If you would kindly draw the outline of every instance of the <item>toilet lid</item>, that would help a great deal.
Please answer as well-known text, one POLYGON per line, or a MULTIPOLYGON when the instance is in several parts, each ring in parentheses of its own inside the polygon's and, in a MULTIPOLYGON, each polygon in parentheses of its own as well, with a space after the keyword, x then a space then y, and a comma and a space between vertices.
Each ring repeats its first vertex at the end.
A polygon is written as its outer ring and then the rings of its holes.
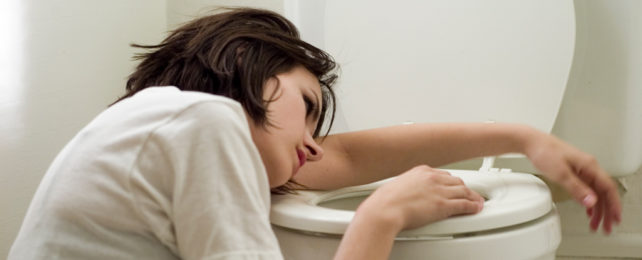
POLYGON ((338 105, 333 132, 353 131, 401 124, 407 122, 507 122, 527 124, 546 132, 551 131, 561 104, 574 54, 575 38, 575 13, 572 0, 542 0, 512 1, 508 0, 468 1, 435 0, 423 1, 399 0, 392 4, 388 1, 353 0, 349 1, 336 0, 300 1, 285 12, 300 27, 302 38, 329 52, 340 65, 340 76, 335 87, 338 105))
MULTIPOLYGON (((506 227, 527 222, 538 218, 549 212, 552 208, 552 200, 548 187, 538 178, 530 174, 495 172, 483 172, 464 170, 447 170, 454 176, 460 177, 468 187, 476 191, 486 198, 483 210, 475 215, 456 216, 415 229, 401 232, 397 238, 419 239, 423 237, 447 236, 506 227)), ((361 186, 349 187, 332 191, 300 191, 296 194, 272 195, 271 220, 272 224, 296 230, 329 234, 343 234, 354 216, 354 210, 342 210, 323 207, 317 204, 327 201, 350 197, 365 196, 390 179, 361 186)))

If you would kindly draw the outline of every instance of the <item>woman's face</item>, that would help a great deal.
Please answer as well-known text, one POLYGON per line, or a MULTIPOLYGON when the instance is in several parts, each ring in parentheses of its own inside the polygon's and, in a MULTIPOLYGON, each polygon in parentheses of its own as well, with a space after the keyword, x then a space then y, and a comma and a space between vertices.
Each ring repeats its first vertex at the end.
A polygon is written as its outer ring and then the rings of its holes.
POLYGON ((268 126, 262 127, 250 122, 250 128, 253 140, 257 147, 267 171, 269 182, 271 188, 281 186, 294 176, 305 162, 320 160, 323 155, 323 150, 312 138, 319 116, 321 108, 321 89, 317 78, 305 68, 299 65, 290 71, 276 75, 276 78, 269 79, 264 86, 263 99, 272 101, 268 103, 267 112, 268 126))

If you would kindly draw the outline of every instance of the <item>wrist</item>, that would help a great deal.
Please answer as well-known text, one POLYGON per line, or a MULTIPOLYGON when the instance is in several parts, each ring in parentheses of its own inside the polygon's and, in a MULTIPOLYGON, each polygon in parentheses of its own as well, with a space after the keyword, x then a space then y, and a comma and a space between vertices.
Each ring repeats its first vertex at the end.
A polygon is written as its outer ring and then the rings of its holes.
POLYGON ((358 207, 355 213, 355 218, 354 220, 370 226, 375 227, 383 233, 390 234, 394 236, 402 230, 404 226, 403 216, 398 211, 394 210, 396 207, 387 207, 385 201, 381 201, 376 195, 378 194, 372 194, 376 196, 371 196, 358 207))
POLYGON ((366 199, 358 208, 341 242, 334 259, 387 259, 389 255, 397 233, 401 230, 402 224, 399 218, 395 218, 388 210, 383 210, 382 204, 375 203, 370 199, 366 199))
POLYGON ((532 149, 533 145, 537 143, 538 136, 544 134, 531 126, 518 124, 514 124, 504 129, 508 130, 508 135, 510 138, 512 144, 510 149, 512 153, 513 152, 520 153, 528 156, 532 149))
POLYGON ((516 137, 519 141, 517 140, 519 153, 523 154, 530 158, 537 152, 536 149, 538 146, 542 144, 543 137, 548 137, 549 135, 530 126, 522 125, 519 131, 516 131, 516 137))

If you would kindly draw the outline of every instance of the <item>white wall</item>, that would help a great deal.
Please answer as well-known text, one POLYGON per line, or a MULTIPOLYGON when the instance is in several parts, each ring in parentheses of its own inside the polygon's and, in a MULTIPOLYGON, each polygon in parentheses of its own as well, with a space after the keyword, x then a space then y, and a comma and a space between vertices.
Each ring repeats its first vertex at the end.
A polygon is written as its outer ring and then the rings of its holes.
POLYGON ((283 0, 167 0, 167 19, 169 28, 174 28, 175 26, 190 20, 195 17, 205 14, 220 7, 248 7, 268 9, 283 14, 283 0))
POLYGON ((1 0, 0 5, 0 86, 0 258, 4 258, 14 240, 31 199, 41 179, 54 157, 73 136, 78 131, 109 104, 124 93, 126 78, 136 64, 130 57, 139 50, 129 47, 130 43, 155 44, 163 39, 168 29, 219 6, 250 6, 270 9, 277 12, 283 12, 283 1, 236 0, 218 1, 196 0, 139 0, 135 1, 123 0, 100 1, 62 0, 39 1, 35 0, 1 0))
POLYGON ((135 50, 127 45, 132 42, 152 44, 159 41, 165 30, 165 5, 163 1, 149 0, 122 0, 100 1, 68 0, 37 1, 33 0, 1 0, 0 5, 0 85, 0 258, 6 257, 32 197, 42 177, 53 158, 68 140, 93 117, 123 93, 126 77, 134 65, 130 58, 135 50))

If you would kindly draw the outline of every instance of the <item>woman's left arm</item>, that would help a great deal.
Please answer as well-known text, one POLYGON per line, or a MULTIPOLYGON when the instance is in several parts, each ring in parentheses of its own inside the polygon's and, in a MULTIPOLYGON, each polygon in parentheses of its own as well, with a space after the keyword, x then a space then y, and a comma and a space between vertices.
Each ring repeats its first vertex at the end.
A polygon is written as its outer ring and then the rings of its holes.
POLYGON ((567 144, 555 137, 528 126, 516 124, 456 123, 420 124, 404 125, 345 133, 328 136, 320 143, 325 152, 322 160, 305 164, 294 180, 313 189, 332 189, 347 186, 363 184, 397 175, 417 165, 426 164, 432 167, 439 167, 449 163, 477 157, 496 155, 507 153, 521 153, 527 156, 546 178, 561 185, 579 202, 587 208, 587 212, 592 216, 591 228, 595 230, 603 218, 603 227, 606 232, 610 232, 612 223, 620 221, 621 207, 616 187, 612 180, 591 156, 567 144))

